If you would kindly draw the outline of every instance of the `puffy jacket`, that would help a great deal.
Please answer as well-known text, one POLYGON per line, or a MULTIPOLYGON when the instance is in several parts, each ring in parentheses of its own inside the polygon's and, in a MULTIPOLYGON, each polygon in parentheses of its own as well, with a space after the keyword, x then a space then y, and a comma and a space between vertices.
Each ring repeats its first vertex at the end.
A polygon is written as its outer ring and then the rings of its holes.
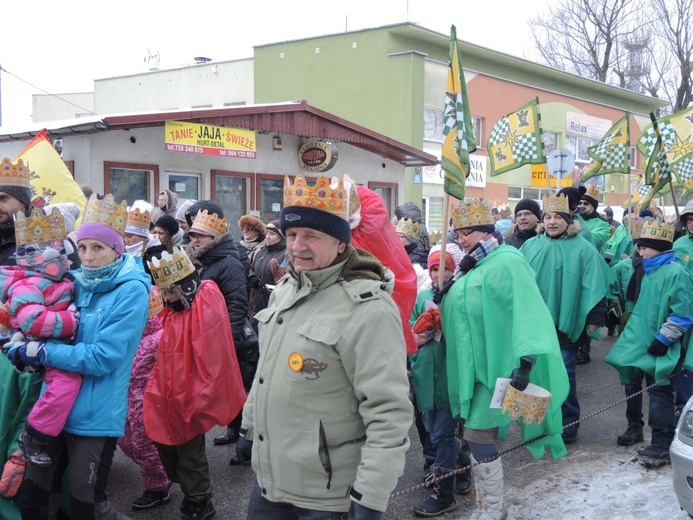
POLYGON ((319 270, 284 276, 272 294, 269 307, 256 315, 260 325, 260 362, 243 414, 243 426, 247 429, 246 438, 253 440, 252 465, 265 497, 272 501, 289 502, 299 507, 329 511, 348 511, 352 499, 373 510, 384 511, 390 495, 403 471, 405 454, 409 444, 407 434, 413 417, 408 395, 404 339, 399 311, 390 296, 394 282, 391 271, 386 271, 385 280, 349 279, 344 273, 345 262, 319 270))
POLYGON ((227 306, 234 341, 237 345, 243 338, 243 326, 248 314, 248 302, 246 276, 246 271, 241 262, 238 248, 233 237, 230 233, 218 236, 212 241, 196 249, 191 245, 187 246, 186 251, 196 267, 202 280, 211 280, 215 283, 223 295, 227 306))
POLYGON ((122 437, 124 432, 131 368, 147 319, 150 279, 133 257, 125 253, 122 266, 113 276, 98 283, 89 289, 82 282, 82 270, 72 271, 75 278, 75 302, 81 313, 80 322, 73 345, 48 341, 45 347, 47 356, 44 365, 83 374, 83 383, 78 397, 67 419, 65 430, 78 435, 93 436, 122 437))

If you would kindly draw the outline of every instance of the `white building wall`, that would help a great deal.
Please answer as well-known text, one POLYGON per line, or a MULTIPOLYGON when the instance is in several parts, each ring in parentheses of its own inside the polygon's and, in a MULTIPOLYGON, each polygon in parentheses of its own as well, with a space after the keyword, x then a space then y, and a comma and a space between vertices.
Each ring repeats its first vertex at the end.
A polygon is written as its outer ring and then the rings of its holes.
POLYGON ((110 115, 120 113, 206 107, 221 107, 254 103, 254 81, 253 58, 195 65, 175 69, 155 71, 140 74, 95 80, 95 112, 102 115, 110 115))

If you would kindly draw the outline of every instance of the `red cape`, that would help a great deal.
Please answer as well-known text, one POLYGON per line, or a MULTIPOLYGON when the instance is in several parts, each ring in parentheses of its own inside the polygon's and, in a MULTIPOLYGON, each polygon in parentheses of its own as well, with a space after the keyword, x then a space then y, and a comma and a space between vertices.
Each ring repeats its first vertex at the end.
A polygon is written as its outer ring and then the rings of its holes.
POLYGON ((379 259, 383 265, 390 269, 395 274, 395 284, 392 296, 400 312, 407 351, 407 355, 417 352, 418 348, 409 322, 417 295, 417 277, 410 260, 392 224, 386 208, 380 195, 363 186, 358 186, 357 190, 361 205, 361 219, 359 224, 351 233, 351 244, 355 247, 368 251, 379 259))
POLYGON ((158 346, 156 362, 143 397, 145 430, 149 438, 158 443, 168 445, 182 445, 198 435, 206 433, 216 425, 226 425, 234 419, 243 407, 246 398, 235 350, 225 300, 214 282, 203 281, 190 310, 175 312, 168 308, 163 311, 164 329, 158 346))

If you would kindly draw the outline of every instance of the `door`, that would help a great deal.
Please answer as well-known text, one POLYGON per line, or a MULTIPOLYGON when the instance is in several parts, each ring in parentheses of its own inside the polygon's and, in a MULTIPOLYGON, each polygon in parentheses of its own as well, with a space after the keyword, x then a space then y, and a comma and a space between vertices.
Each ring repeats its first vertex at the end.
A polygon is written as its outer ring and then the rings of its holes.
POLYGON ((162 185, 166 188, 178 195, 178 207, 180 207, 185 200, 200 200, 201 186, 201 175, 195 173, 165 172, 162 185))

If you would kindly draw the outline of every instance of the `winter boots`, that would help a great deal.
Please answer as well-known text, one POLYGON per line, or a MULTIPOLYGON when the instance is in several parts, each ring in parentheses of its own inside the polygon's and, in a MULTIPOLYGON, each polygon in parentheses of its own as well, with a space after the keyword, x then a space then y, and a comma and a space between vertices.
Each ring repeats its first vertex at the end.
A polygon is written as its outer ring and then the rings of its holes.
MULTIPOLYGON (((458 507, 454 496, 455 480, 455 475, 452 475, 433 484, 433 492, 429 498, 413 507, 413 510, 416 516, 425 517, 432 517, 441 515, 458 507)), ((433 467, 432 478, 438 478, 455 470, 433 467)))
POLYGON ((168 488, 162 491, 155 491, 145 490, 141 496, 134 500, 131 504, 133 510, 143 510, 164 505, 170 501, 170 496, 168 488))
POLYGON ((45 450, 47 444, 40 443, 25 430, 19 437, 18 442, 20 448, 28 461, 32 464, 38 467, 49 468, 52 466, 52 460, 45 450))
POLYGON ((215 445, 226 445, 231 444, 237 442, 239 437, 239 433, 233 427, 229 426, 221 435, 217 436, 212 440, 215 445))
POLYGON ((630 446, 638 442, 642 442, 644 440, 643 433, 643 427, 641 424, 630 422, 625 432, 617 438, 617 443, 622 446, 630 446))
POLYGON ((475 508, 469 520, 503 520, 507 519, 507 512, 504 506, 503 499, 503 490, 504 484, 502 463, 500 456, 491 462, 476 465, 472 468, 475 490, 475 508))

